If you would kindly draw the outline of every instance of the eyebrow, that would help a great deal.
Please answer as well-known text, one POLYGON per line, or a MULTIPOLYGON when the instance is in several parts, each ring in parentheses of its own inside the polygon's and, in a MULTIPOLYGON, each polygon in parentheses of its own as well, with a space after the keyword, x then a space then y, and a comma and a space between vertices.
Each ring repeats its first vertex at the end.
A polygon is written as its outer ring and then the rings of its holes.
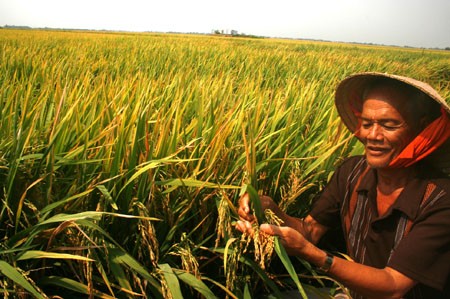
POLYGON ((399 121, 398 119, 390 118, 384 118, 373 120, 375 119, 359 116, 358 118, 365 121, 373 121, 378 122, 382 121, 387 122, 385 121, 400 122, 405 122, 403 121, 399 121))

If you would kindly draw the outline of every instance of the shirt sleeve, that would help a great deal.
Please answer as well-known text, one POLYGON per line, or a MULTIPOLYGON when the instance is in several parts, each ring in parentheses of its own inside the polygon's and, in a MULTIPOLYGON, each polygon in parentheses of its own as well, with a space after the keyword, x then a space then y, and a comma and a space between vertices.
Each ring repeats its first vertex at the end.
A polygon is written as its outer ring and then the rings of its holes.
POLYGON ((415 221, 410 231, 400 242, 387 265, 400 272, 414 280, 431 287, 442 291, 449 277, 450 267, 450 198, 449 193, 447 193, 431 205, 428 205, 415 221))

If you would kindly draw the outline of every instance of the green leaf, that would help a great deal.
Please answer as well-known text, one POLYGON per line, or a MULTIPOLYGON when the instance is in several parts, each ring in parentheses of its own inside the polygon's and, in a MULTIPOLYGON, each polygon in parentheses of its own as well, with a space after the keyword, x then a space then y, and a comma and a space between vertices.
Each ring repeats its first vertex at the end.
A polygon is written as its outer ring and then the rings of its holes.
POLYGON ((252 299, 249 289, 248 283, 245 283, 244 294, 244 299, 252 299))
POLYGON ((79 198, 86 196, 94 190, 95 189, 90 189, 85 191, 74 195, 56 202, 54 202, 46 206, 42 209, 40 213, 43 214, 45 214, 52 211, 58 207, 58 206, 62 205, 79 198))
POLYGON ((157 185, 163 185, 179 187, 182 186, 201 188, 213 188, 218 189, 216 188, 225 189, 238 189, 241 187, 230 185, 222 185, 205 181, 203 181, 192 179, 184 179, 176 178, 178 179, 173 179, 162 181, 161 181, 154 183, 157 185))
POLYGON ((304 299, 308 298, 299 280, 294 268, 286 251, 282 244, 281 244, 278 236, 275 236, 274 239, 275 250, 280 259, 291 277, 295 283, 300 293, 304 299))
POLYGON ((230 238, 227 242, 223 253, 224 257, 223 256, 224 264, 224 272, 227 273, 227 268, 228 254, 229 248, 233 242, 237 240, 236 238, 230 238))
POLYGON ((160 220, 152 217, 146 217, 114 213, 104 212, 88 211, 84 212, 73 214, 59 214, 52 217, 38 224, 40 225, 68 221, 75 221, 79 220, 88 219, 100 220, 103 215, 109 215, 117 217, 134 219, 153 220, 160 220))
POLYGON ((132 291, 132 288, 129 281, 127 276, 123 268, 122 267, 122 262, 121 258, 116 254, 119 254, 118 250, 117 251, 113 248, 109 249, 109 256, 108 254, 109 261, 108 265, 115 279, 122 288, 128 291, 132 291))
POLYGON ((2 260, 0 260, 0 271, 3 275, 7 277, 20 286, 29 292, 35 297, 44 299, 48 297, 46 296, 33 286, 27 279, 27 278, 16 269, 8 263, 2 260))
POLYGON ((171 159, 171 157, 168 157, 163 159, 151 161, 146 162, 144 166, 140 167, 138 171, 136 171, 124 185, 120 190, 118 194, 121 194, 126 187, 136 179, 143 174, 148 172, 148 171, 152 169, 157 168, 166 163, 176 163, 181 161, 176 159, 171 159))
POLYGON ((178 277, 180 279, 187 284, 196 290, 201 294, 207 299, 217 299, 217 298, 211 290, 207 287, 205 283, 193 275, 187 272, 177 269, 173 269, 174 272, 178 277))
POLYGON ((114 201, 111 195, 104 185, 97 185, 96 187, 105 197, 105 198, 114 210, 118 210, 118 206, 117 205, 114 201))
POLYGON ((116 298, 96 290, 90 290, 87 285, 81 283, 71 279, 62 277, 52 276, 44 277, 38 282, 43 285, 52 285, 60 287, 83 294, 89 295, 91 291, 96 297, 107 299, 112 299, 116 298))
POLYGON ((43 251, 33 250, 28 250, 23 253, 17 260, 38 259, 44 258, 57 259, 71 259, 76 260, 87 261, 92 262, 93 260, 82 256, 69 254, 60 253, 43 251))
POLYGON ((182 299, 183 297, 181 291, 179 282, 177 277, 174 273, 171 267, 167 263, 165 264, 160 264, 158 265, 159 267, 162 271, 165 279, 167 283, 168 288, 171 293, 172 297, 175 299, 182 299))
MULTIPOLYGON (((251 268, 257 273, 266 285, 268 287, 272 290, 277 298, 281 298, 283 297, 279 289, 272 279, 270 278, 264 270, 262 270, 260 266, 253 260, 244 256, 240 256, 240 262, 242 262, 247 265, 251 268)), ((213 252, 224 253, 224 249, 222 248, 215 248, 211 249, 213 252)))
MULTIPOLYGON (((108 251, 111 264, 117 266, 122 264, 127 266, 133 271, 139 274, 143 277, 156 289, 160 290, 159 284, 153 276, 137 261, 130 255, 124 251, 117 248, 109 248, 108 251)), ((120 272, 123 270, 116 270, 121 279, 125 279, 124 275, 120 272)))
POLYGON ((242 189, 241 194, 248 193, 250 200, 252 210, 257 219, 259 224, 265 223, 266 222, 266 218, 264 214, 259 196, 257 192, 254 187, 248 184, 245 184, 242 189))

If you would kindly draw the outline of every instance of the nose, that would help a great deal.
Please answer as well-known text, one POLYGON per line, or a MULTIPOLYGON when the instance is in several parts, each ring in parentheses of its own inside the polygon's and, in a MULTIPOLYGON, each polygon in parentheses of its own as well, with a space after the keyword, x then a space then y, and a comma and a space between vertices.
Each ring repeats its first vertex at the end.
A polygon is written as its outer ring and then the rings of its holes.
POLYGON ((377 140, 382 140, 383 138, 383 128, 377 123, 375 123, 369 128, 367 137, 368 139, 377 140))

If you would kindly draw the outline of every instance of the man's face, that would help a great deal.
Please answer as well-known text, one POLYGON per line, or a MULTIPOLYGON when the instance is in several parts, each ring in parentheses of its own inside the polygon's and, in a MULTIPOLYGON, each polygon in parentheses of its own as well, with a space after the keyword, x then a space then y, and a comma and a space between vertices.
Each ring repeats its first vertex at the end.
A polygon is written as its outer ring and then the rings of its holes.
POLYGON ((412 118, 412 113, 407 110, 408 105, 406 105, 408 99, 402 94, 392 88, 378 88, 368 93, 362 107, 361 120, 361 127, 358 135, 364 144, 368 163, 372 168, 381 169, 386 168, 393 159, 403 150, 405 146, 411 142, 418 133, 418 129, 416 123, 412 118))

